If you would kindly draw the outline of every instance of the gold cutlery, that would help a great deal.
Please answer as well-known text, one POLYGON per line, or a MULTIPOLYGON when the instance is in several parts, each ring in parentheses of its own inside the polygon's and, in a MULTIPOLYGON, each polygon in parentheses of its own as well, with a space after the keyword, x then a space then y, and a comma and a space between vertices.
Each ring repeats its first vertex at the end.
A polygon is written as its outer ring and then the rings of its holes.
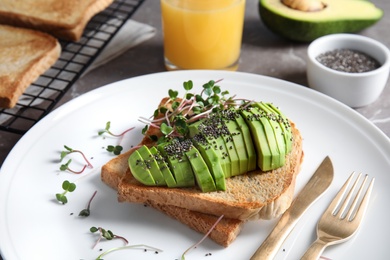
POLYGON ((251 258, 251 260, 260 260, 273 259, 277 252, 300 218, 306 211, 327 189, 330 185, 333 179, 333 166, 329 157, 327 156, 315 172, 309 181, 294 200, 289 208, 282 216, 276 225, 273 230, 251 258))
POLYGON ((322 216, 317 225, 317 238, 302 257, 301 260, 309 260, 318 259, 327 246, 344 242, 349 239, 355 234, 359 227, 366 211, 370 196, 374 183, 374 177, 371 181, 362 198, 361 197, 366 182, 369 176, 366 174, 357 193, 356 191, 357 186, 361 177, 360 173, 355 182, 349 190, 348 194, 344 196, 354 177, 355 173, 352 173, 332 202, 322 216))

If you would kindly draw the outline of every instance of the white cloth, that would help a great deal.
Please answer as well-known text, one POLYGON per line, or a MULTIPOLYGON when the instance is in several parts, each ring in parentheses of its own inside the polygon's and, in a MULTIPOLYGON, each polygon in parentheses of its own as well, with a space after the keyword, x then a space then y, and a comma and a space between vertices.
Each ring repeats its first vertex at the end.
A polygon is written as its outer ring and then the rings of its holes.
MULTIPOLYGON (((82 76, 86 75, 89 72, 101 66, 115 58, 119 56, 131 48, 153 37, 156 33, 156 29, 148 25, 137 22, 133 20, 128 20, 99 55, 83 74, 82 76)), ((106 24, 106 26, 118 22, 115 18, 106 24)))

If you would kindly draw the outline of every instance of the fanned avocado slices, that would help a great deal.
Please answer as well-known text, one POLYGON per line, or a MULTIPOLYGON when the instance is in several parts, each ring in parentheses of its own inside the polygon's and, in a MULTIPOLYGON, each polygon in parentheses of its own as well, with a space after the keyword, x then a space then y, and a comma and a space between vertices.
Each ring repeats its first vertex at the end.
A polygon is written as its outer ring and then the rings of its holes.
POLYGON ((258 109, 261 114, 262 112, 264 120, 269 122, 273 131, 275 140, 277 145, 276 146, 278 150, 277 154, 273 155, 273 160, 275 157, 275 167, 279 167, 285 164, 286 148, 286 143, 283 134, 281 127, 282 129, 282 127, 278 121, 278 117, 274 112, 273 110, 268 107, 266 103, 260 102, 254 103, 254 107, 258 109))
POLYGON ((128 162, 131 172, 136 179, 145 185, 151 186, 155 186, 156 184, 149 170, 147 163, 145 163, 139 152, 136 150, 128 157, 128 162))
POLYGON ((271 163, 268 169, 267 167, 262 168, 263 171, 266 171, 278 168, 284 165, 285 155, 285 147, 280 151, 279 143, 284 141, 284 139, 280 137, 277 138, 275 135, 275 127, 277 127, 277 123, 273 124, 273 120, 270 120, 270 116, 263 110, 258 108, 255 104, 250 110, 256 120, 258 120, 263 126, 265 132, 265 136, 268 142, 271 155, 271 163))
POLYGON ((240 111, 240 112, 248 125, 251 131, 253 139, 257 152, 257 159, 258 167, 264 171, 272 169, 272 154, 268 140, 266 135, 266 131, 263 124, 257 119, 255 115, 250 112, 251 109, 244 109, 240 111))
POLYGON ((277 120, 280 124, 282 132, 283 135, 285 140, 286 146, 286 154, 290 153, 292 149, 292 135, 290 122, 288 119, 277 107, 270 103, 267 103, 267 106, 275 112, 278 116, 277 120))
POLYGON ((176 187, 190 187, 195 186, 195 182, 194 175, 191 165, 188 159, 185 154, 191 148, 192 144, 191 139, 186 139, 180 140, 177 138, 171 139, 171 141, 164 143, 158 145, 157 148, 166 159, 176 181, 176 187))
POLYGON ((226 178, 231 177, 231 161, 228 153, 227 148, 219 129, 216 128, 216 127, 210 119, 206 118, 199 121, 189 126, 189 137, 192 138, 197 134, 202 133, 208 142, 216 152, 219 157, 220 157, 221 161, 221 165, 226 178))
POLYGON ((217 190, 222 190, 222 191, 226 190, 225 177, 222 167, 221 168, 220 158, 212 147, 207 141, 203 135, 199 133, 195 135, 192 139, 192 141, 200 153, 207 165, 209 170, 211 173, 214 179, 215 185, 217 190))
POLYGON ((252 138, 251 132, 247 124, 241 114, 236 109, 236 115, 235 120, 242 133, 242 135, 248 156, 248 172, 251 171, 255 170, 257 167, 257 156, 256 152, 252 138))
POLYGON ((158 145, 150 148, 143 146, 130 155, 128 161, 130 169, 136 179, 145 185, 156 186, 181 187, 192 187, 197 184, 202 192, 222 191, 226 190, 225 178, 233 177, 254 170, 258 167, 263 171, 273 170, 284 165, 286 155, 292 150, 292 135, 290 122, 277 107, 270 103, 258 102, 260 103, 246 103, 238 108, 230 107, 225 110, 217 110, 212 112, 208 117, 200 119, 194 123, 187 125, 188 133, 179 137, 166 137, 160 140, 158 145))
POLYGON ((208 192, 215 191, 217 190, 214 179, 211 174, 207 165, 199 151, 193 146, 192 147, 189 151, 185 153, 191 165, 194 174, 198 185, 202 191, 203 192, 208 192))
POLYGON ((154 148, 154 146, 150 148, 150 152, 153 156, 156 161, 158 166, 168 187, 177 187, 177 184, 175 179, 166 162, 164 158, 155 146, 154 148))
POLYGON ((137 151, 139 153, 151 174, 156 184, 156 186, 165 186, 166 184, 165 180, 161 171, 154 157, 151 153, 149 149, 149 148, 144 145, 140 147, 137 151))
POLYGON ((222 115, 223 122, 226 126, 229 132, 229 136, 225 139, 230 143, 229 150, 230 153, 230 147, 233 147, 236 153, 239 164, 239 170, 235 172, 232 172, 232 176, 239 175, 248 172, 248 162, 249 158, 248 153, 246 149, 245 142, 241 129, 238 125, 235 119, 237 115, 236 111, 232 107, 232 109, 225 110, 221 112, 221 117, 222 115))

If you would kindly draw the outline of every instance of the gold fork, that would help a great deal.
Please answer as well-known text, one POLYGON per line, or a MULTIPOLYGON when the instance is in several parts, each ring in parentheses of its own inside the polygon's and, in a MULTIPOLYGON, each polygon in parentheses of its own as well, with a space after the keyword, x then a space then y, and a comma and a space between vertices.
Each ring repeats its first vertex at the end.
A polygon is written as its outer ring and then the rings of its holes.
POLYGON ((318 259, 327 246, 344 242, 353 236, 356 232, 366 211, 372 189, 374 182, 374 177, 371 181, 363 197, 360 198, 368 177, 366 174, 357 193, 355 191, 361 177, 360 173, 345 198, 345 194, 351 182, 354 177, 355 173, 352 173, 322 216, 317 225, 317 238, 302 257, 301 260, 309 260, 318 259))

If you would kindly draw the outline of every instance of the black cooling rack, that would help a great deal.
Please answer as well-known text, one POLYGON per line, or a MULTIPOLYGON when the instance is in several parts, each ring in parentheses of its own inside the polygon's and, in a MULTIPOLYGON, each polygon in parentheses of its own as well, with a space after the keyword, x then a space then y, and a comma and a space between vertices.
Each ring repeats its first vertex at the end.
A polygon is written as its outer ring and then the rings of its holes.
POLYGON ((71 88, 73 84, 82 74, 114 36, 123 25, 134 13, 145 0, 115 0, 107 9, 96 15, 91 19, 87 26, 81 39, 77 42, 70 42, 60 41, 62 48, 62 52, 58 61, 47 71, 36 80, 33 84, 29 86, 25 92, 20 98, 16 106, 11 109, 0 109, 0 130, 11 132, 19 134, 23 134, 30 129, 33 125, 50 112, 67 91, 71 88))

